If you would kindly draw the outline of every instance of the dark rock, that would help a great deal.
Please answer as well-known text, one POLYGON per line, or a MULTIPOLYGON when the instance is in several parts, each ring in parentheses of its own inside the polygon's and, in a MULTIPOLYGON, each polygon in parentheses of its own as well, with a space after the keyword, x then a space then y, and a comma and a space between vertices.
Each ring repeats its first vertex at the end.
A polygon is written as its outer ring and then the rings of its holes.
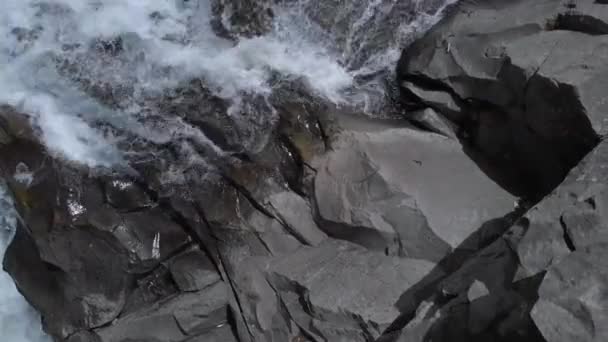
POLYGON ((547 341, 598 341, 604 339, 607 334, 603 329, 607 305, 603 299, 604 288, 608 282, 605 276, 604 254, 606 238, 604 207, 606 195, 604 183, 607 176, 605 163, 608 158, 608 146, 603 141, 569 174, 561 185, 527 214, 530 221, 530 228, 519 247, 518 251, 524 269, 530 274, 547 271, 539 291, 540 298, 532 312, 533 319, 547 341))
MULTIPOLYGON (((132 342, 168 342, 447 341, 602 341, 606 339, 606 200, 608 146, 597 138, 607 133, 605 126, 606 6, 587 0, 572 6, 556 0, 462 1, 446 19, 404 52, 396 73, 406 113, 395 107, 381 119, 366 117, 357 109, 338 106, 311 93, 305 81, 276 73, 270 81, 271 95, 240 94, 240 106, 218 95, 198 76, 161 93, 147 93, 135 100, 128 70, 142 60, 141 39, 128 34, 100 39, 57 60, 59 72, 104 108, 120 109, 135 104, 142 110, 133 118, 159 134, 145 138, 124 128, 129 118, 114 116, 98 128, 124 136, 125 165, 112 170, 80 166, 45 148, 27 114, 0 106, 0 170, 13 196, 21 221, 3 264, 29 302, 42 314, 45 329, 57 341, 132 342), (87 60, 94 54, 125 77, 115 85, 87 60)), ((347 56, 341 62, 349 69, 365 68, 357 81, 385 75, 374 70, 374 55, 401 45, 400 33, 423 11, 428 19, 445 2, 343 1, 288 1, 215 0, 213 26, 226 46, 270 32, 289 23, 277 22, 272 11, 299 7, 330 48, 347 56)), ((11 33, 23 42, 37 40, 38 31, 18 29, 11 33)), ((165 37, 187 45, 187 37, 165 37)), ((159 12, 150 14, 153 20, 164 20, 159 12)))
POLYGON ((386 256, 381 253, 368 251, 351 243, 328 241, 316 248, 302 248, 292 255, 271 262, 267 269, 271 280, 283 301, 287 304, 289 313, 293 318, 308 334, 317 338, 335 341, 367 341, 378 336, 383 327, 387 326, 399 313, 393 302, 400 292, 416 284, 427 274, 434 264, 427 261, 386 256))
POLYGON ((106 199, 110 205, 122 211, 133 211, 142 209, 153 206, 153 202, 142 188, 137 184, 128 180, 113 179, 108 181, 104 184, 105 188, 106 199))
POLYGON ((212 7, 215 17, 212 25, 220 36, 235 36, 252 37, 261 35, 271 30, 274 15, 270 0, 212 0, 212 7))
POLYGON ((220 276, 217 272, 214 265, 204 253, 199 250, 191 250, 177 256, 170 261, 169 268, 173 278, 181 291, 186 292, 201 290, 221 280, 220 276))
POLYGON ((122 317, 113 324, 96 330, 102 341, 117 342, 129 339, 136 340, 184 341, 190 335, 197 335, 212 330, 220 325, 226 324, 227 320, 228 289, 223 282, 219 282, 204 291, 181 294, 160 303, 154 304, 149 307, 122 317))

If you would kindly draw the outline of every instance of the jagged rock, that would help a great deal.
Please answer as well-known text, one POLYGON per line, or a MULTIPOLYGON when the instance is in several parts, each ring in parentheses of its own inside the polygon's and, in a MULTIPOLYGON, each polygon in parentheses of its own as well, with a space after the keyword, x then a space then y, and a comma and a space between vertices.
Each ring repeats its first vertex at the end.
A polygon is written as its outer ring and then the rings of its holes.
POLYGON ((316 203, 322 227, 330 236, 351 241, 376 250, 394 251, 401 255, 434 261, 438 261, 486 222, 494 220, 496 225, 506 224, 501 219, 512 211, 516 198, 505 191, 485 175, 463 152, 458 142, 440 135, 423 132, 404 127, 393 127, 387 124, 358 122, 344 131, 333 144, 333 151, 319 160, 315 182, 316 203))
POLYGON ((67 340, 67 342, 101 342, 101 340, 97 334, 91 332, 85 331, 81 331, 71 335, 67 340))
POLYGON ((334 341, 366 341, 378 336, 381 330, 396 318, 399 313, 394 301, 401 292, 419 283, 433 267, 433 263, 427 261, 389 256, 376 252, 371 252, 350 243, 328 240, 316 248, 306 247, 300 249, 291 255, 270 262, 266 269, 274 286, 282 299, 287 304, 289 313, 300 327, 313 336, 323 339, 334 341))
MULTIPOLYGON (((140 211, 121 214, 118 210, 105 203, 103 187, 92 171, 69 164, 59 159, 52 159, 34 137, 23 133, 28 131, 22 129, 12 130, 19 125, 8 124, 2 128, 11 133, 11 142, 0 146, 1 154, 0 168, 15 198, 15 203, 26 227, 21 227, 13 245, 6 254, 5 267, 9 273, 13 274, 26 298, 37 307, 45 318, 45 330, 58 338, 65 338, 77 331, 103 326, 116 318, 127 303, 135 273, 152 271, 161 262, 190 241, 190 237, 159 208, 144 208, 140 211), (157 234, 163 241, 155 254, 153 241, 157 234), (30 266, 16 266, 26 261, 30 266), (57 316, 56 312, 65 312, 64 316, 57 316)), ((17 122, 14 116, 2 116, 5 121, 17 122)), ((113 196, 120 196, 120 189, 113 189, 113 196)))
POLYGON ((605 170, 605 164, 608 159, 608 145, 603 141, 575 168, 569 174, 561 185, 549 196, 532 209, 527 216, 531 223, 531 227, 518 248, 518 253, 525 268, 533 274, 545 270, 550 266, 566 257, 573 251, 607 241, 608 233, 604 228, 606 219, 603 214, 607 193, 605 183, 608 178, 608 174, 605 170))
MULTIPOLYGON (((518 244, 525 232, 527 223, 522 221, 485 248, 452 266, 456 271, 428 285, 425 297, 406 291, 399 299, 408 303, 400 316, 378 341, 386 342, 425 341, 538 341, 540 336, 530 317, 530 311, 537 297, 538 279, 532 278, 521 280, 515 278, 519 262, 512 248, 518 244)), ((455 253, 447 258, 459 258, 455 253)))
MULTIPOLYGON (((157 135, 144 142, 124 133, 129 167, 112 172, 72 164, 43 147, 27 115, 0 106, 0 167, 12 193, 22 220, 3 264, 23 294, 42 315, 46 331, 58 340, 107 342, 236 341, 254 342, 357 341, 510 341, 600 341, 606 338, 605 214, 604 171, 608 153, 604 142, 578 166, 560 187, 504 233, 528 207, 526 200, 537 200, 559 183, 570 168, 606 134, 604 88, 608 8, 590 0, 579 1, 573 9, 558 0, 464 1, 440 25, 404 52, 397 71, 404 105, 417 110, 402 114, 414 126, 397 119, 360 119, 356 110, 339 107, 311 94, 304 80, 285 79, 277 73, 269 83, 272 95, 241 94, 240 108, 214 94, 195 74, 192 80, 134 102, 144 113, 140 119, 173 133, 173 127, 187 128, 183 135, 157 135)), ((355 69, 364 64, 374 74, 373 55, 394 45, 419 10, 431 15, 444 1, 409 2, 379 1, 284 2, 278 6, 299 6, 319 33, 331 32, 335 49, 346 54, 342 64, 355 69)), ((100 69, 81 62, 98 53, 104 63, 119 59, 118 74, 138 63, 140 38, 124 35, 97 40, 60 63, 59 72, 102 105, 120 109, 134 95, 125 72, 125 85, 110 86, 100 69)), ((214 28, 230 41, 218 38, 225 46, 271 31, 274 20, 269 1, 217 0, 211 4, 215 17, 214 28)), ((37 32, 13 31, 19 40, 36 39, 37 32)), ((187 5, 197 14, 201 3, 187 5)))
POLYGON ((532 311, 534 321, 548 342, 575 341, 603 341, 608 335, 608 303, 606 296, 608 289, 608 272, 606 243, 598 243, 578 250, 554 265, 549 269, 539 290, 539 300, 532 311))
MULTIPOLYGON (((496 171, 505 177, 501 184, 512 191, 533 196, 546 194, 560 182, 566 174, 598 141, 597 134, 605 134, 604 111, 602 98, 603 76, 608 56, 604 51, 605 38, 574 31, 562 26, 552 27, 557 16, 569 17, 571 12, 561 1, 543 0, 534 2, 522 1, 499 4, 495 1, 462 2, 457 13, 448 18, 403 53, 398 69, 398 77, 408 101, 421 103, 436 109, 447 118, 455 122, 466 134, 462 137, 470 147, 480 153, 476 159, 493 161, 496 171), (455 100, 461 108, 454 106, 455 100)), ((604 21, 604 7, 587 0, 578 2, 587 14, 599 21, 604 21)))
POLYGON ((605 186, 607 175, 605 164, 608 159, 608 145, 602 141, 577 167, 573 169, 562 184, 550 195, 529 212, 530 228, 518 250, 523 267, 531 274, 547 271, 546 275, 539 291, 540 298, 532 312, 533 319, 547 341, 599 341, 605 339, 608 334, 604 329, 608 304, 602 298, 608 279, 605 275, 606 269, 604 262, 606 237, 604 208, 607 191, 605 186))

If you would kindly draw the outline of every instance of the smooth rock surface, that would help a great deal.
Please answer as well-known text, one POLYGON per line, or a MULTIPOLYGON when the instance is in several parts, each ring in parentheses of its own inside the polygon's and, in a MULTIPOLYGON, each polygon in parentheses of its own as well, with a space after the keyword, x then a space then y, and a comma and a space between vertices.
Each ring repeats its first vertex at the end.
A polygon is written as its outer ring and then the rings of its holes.
POLYGON ((320 218, 330 236, 346 239, 374 249, 397 249, 398 253, 406 256, 436 261, 440 259, 488 221, 501 219, 513 210, 513 204, 517 199, 488 178, 467 156, 456 141, 437 134, 421 132, 407 127, 397 128, 386 126, 373 130, 371 125, 363 123, 353 129, 344 131, 336 140, 332 151, 318 163, 318 172, 315 182, 315 193, 320 218))

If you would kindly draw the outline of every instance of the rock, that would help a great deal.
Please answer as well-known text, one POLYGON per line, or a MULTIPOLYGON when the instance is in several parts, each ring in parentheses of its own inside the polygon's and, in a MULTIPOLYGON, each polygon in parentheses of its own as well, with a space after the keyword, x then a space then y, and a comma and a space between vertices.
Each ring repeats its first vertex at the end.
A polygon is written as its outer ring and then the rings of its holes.
MULTIPOLYGON (((478 160, 491 160, 497 166, 495 172, 505 175, 504 186, 516 192, 541 197, 558 185, 567 173, 598 141, 597 136, 605 133, 602 102, 598 91, 603 88, 602 77, 608 57, 604 52, 604 38, 570 30, 564 26, 552 27, 556 17, 570 17, 568 10, 560 1, 545 0, 532 3, 525 1, 497 5, 493 2, 466 2, 459 5, 459 10, 406 50, 399 63, 398 76, 403 88, 403 96, 407 101, 430 106, 455 123, 466 133, 463 137, 470 147, 479 152, 478 160), (522 183, 521 179, 529 179, 524 188, 508 183, 522 183)), ((579 2, 587 15, 600 22, 604 20, 603 7, 588 0, 579 2)))
POLYGON ((191 250, 177 256, 170 261, 169 267, 172 276, 180 290, 184 292, 189 292, 201 290, 221 280, 220 276, 217 272, 214 265, 204 253, 199 250, 191 250))
POLYGON ((272 206, 276 210, 277 214, 297 239, 309 245, 318 245, 327 237, 317 226, 312 215, 312 210, 307 202, 302 198, 291 192, 281 192, 270 196, 269 201, 272 206))
MULTIPOLYGON (((295 2, 299 9, 331 40, 331 47, 344 55, 346 64, 355 71, 361 68, 371 73, 377 72, 377 58, 384 58, 387 50, 394 46, 404 46, 415 37, 403 34, 404 30, 424 31, 439 18, 438 13, 445 8, 447 1, 435 0, 420 2, 396 2, 389 0, 382 0, 371 2, 363 0, 353 0, 346 3, 339 0, 327 0, 322 2, 312 1, 295 2), (420 20, 422 15, 428 21, 420 20)), ((294 2, 289 0, 280 0, 276 2, 290 4, 294 2)))
POLYGON ((274 15, 271 4, 272 0, 212 0, 212 8, 215 15, 213 25, 220 35, 231 35, 247 37, 252 37, 261 35, 271 30, 274 15))
POLYGON ((490 293, 486 286, 483 282, 476 280, 471 285, 468 292, 467 293, 467 297, 470 302, 471 302, 479 298, 487 295, 490 294, 490 293))
POLYGON ((231 329, 230 325, 225 324, 217 328, 212 330, 209 332, 195 337, 187 340, 184 342, 238 342, 238 339, 234 335, 231 329))
POLYGON ((456 133, 457 133, 457 129, 453 123, 446 119, 442 117, 443 116, 430 108, 425 108, 427 109, 417 111, 409 115, 408 114, 408 119, 417 124, 423 128, 436 133, 455 139, 457 138, 456 133))
POLYGON ((353 341, 366 341, 371 337, 377 337, 383 327, 387 326, 399 313, 393 301, 402 292, 417 284, 435 265, 427 261, 386 256, 381 253, 368 251, 353 244, 329 240, 315 248, 305 247, 290 255, 270 262, 266 269, 274 286, 283 300, 288 304, 289 313, 301 327, 314 336, 334 341, 346 341, 348 337, 353 341), (361 331, 359 325, 367 327, 361 331), (372 336, 366 337, 365 330, 372 336))
POLYGON ((408 91, 420 101, 430 107, 424 112, 428 113, 428 109, 433 108, 434 108, 452 121, 458 122, 462 119, 461 115, 462 108, 453 95, 448 92, 437 90, 427 89, 418 86, 414 83, 405 81, 400 85, 408 91))
POLYGON ((605 275, 606 269, 603 261, 606 238, 604 207, 606 195, 604 183, 608 174, 605 165, 608 158, 608 145, 602 142, 575 168, 571 172, 557 189, 529 212, 530 228, 518 249, 522 264, 531 274, 547 271, 539 291, 540 298, 532 312, 533 319, 547 341, 565 341, 569 340, 592 341, 603 340, 608 333, 602 330, 608 306, 601 295, 608 281, 605 275))
POLYGON ((503 217, 513 210, 513 204, 516 198, 502 189, 482 172, 467 156, 456 141, 445 137, 408 128, 397 128, 386 125, 381 129, 376 129, 370 124, 356 124, 360 127, 344 131, 334 142, 332 151, 318 161, 315 189, 316 202, 323 229, 332 237, 345 239, 376 250, 397 250, 400 255, 434 261, 439 260, 487 222, 495 219, 499 226, 503 217))
POLYGON ((608 145, 602 142, 575 168, 571 171, 562 184, 550 195, 542 201, 526 215, 530 221, 531 226, 522 242, 518 247, 518 253, 523 264, 530 272, 535 273, 545 270, 569 255, 573 251, 608 241, 608 232, 604 228, 606 219, 603 213, 608 193, 604 184, 608 177, 608 173, 605 169, 605 164, 608 159, 608 145))
MULTIPOLYGON (((536 293, 540 282, 533 278, 518 280, 514 278, 518 267, 518 259, 511 247, 518 244, 524 232, 518 232, 518 228, 524 223, 520 223, 484 248, 458 263, 455 271, 445 274, 436 281, 427 284, 428 289, 418 294, 407 291, 401 295, 400 301, 408 302, 398 319, 386 330, 378 341, 385 342, 394 341, 419 341, 430 339, 437 341, 537 341, 540 336, 530 317, 530 312, 537 297, 536 293)), ((458 258, 458 254, 454 253, 447 258, 458 258)))
POLYGON ((539 290, 539 300, 532 311, 534 321, 548 342, 573 341, 603 341, 608 334, 606 323, 608 319, 608 303, 606 295, 608 291, 608 268, 606 264, 606 243, 600 243, 577 250, 549 269, 539 290))
POLYGON ((156 341, 183 341, 190 335, 199 335, 206 332, 211 332, 216 327, 227 323, 228 287, 222 282, 218 282, 206 291, 202 291, 182 294, 161 303, 159 307, 152 306, 120 318, 115 324, 95 330, 103 342, 118 342, 130 339, 135 340, 156 341))
MULTIPOLYGON (((403 105, 373 119, 354 108, 334 104, 311 93, 305 81, 273 71, 270 94, 242 94, 239 110, 197 77, 136 101, 125 72, 125 84, 111 86, 102 70, 81 62, 99 54, 105 62, 119 61, 115 70, 126 70, 137 64, 141 38, 124 35, 99 39, 58 61, 60 74, 105 108, 141 107, 143 117, 158 134, 143 142, 131 132, 121 132, 122 117, 100 128, 123 138, 117 144, 127 152, 125 164, 112 170, 88 167, 67 161, 44 146, 27 114, 0 106, 0 169, 14 198, 21 221, 3 264, 29 302, 42 314, 45 329, 56 341, 135 342, 177 342, 436 341, 604 341, 606 336, 605 268, 606 218, 605 173, 608 147, 597 138, 604 134, 607 6, 588 0, 570 6, 556 0, 463 1, 439 25, 404 51, 396 73, 403 105), (186 134, 171 134, 177 126, 186 134)), ((426 25, 445 2, 343 1, 286 1, 216 0, 211 3, 218 40, 228 48, 241 39, 249 44, 289 21, 275 22, 274 12, 297 7, 318 34, 331 33, 327 44, 348 70, 363 70, 356 81, 378 76, 373 59, 400 44, 400 32, 426 25), (411 21, 422 11, 424 21, 411 21)), ((18 40, 35 40, 38 32, 13 31, 18 40)), ((182 4, 197 15, 204 4, 182 4)))
POLYGON ((570 252, 563 238, 563 231, 559 225, 559 221, 546 220, 544 223, 540 220, 535 220, 536 213, 536 209, 526 216, 531 219, 533 223, 522 240, 517 246, 517 250, 520 261, 527 275, 533 275, 545 270, 554 262, 569 254, 570 252))

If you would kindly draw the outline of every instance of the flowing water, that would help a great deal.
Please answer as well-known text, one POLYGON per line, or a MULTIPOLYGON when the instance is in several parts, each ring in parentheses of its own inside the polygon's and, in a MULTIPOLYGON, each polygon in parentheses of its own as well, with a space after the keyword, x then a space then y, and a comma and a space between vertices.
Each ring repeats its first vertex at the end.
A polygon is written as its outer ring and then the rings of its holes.
MULTIPOLYGON (((0 271, 0 340, 8 342, 50 342, 50 339, 43 334, 40 322, 40 318, 36 313, 21 296, 8 274, 0 271)), ((4 186, 0 183, 0 260, 4 258, 4 253, 13 235, 16 224, 16 216, 13 210, 12 203, 7 194, 4 186)))
MULTIPOLYGON (((200 79, 213 95, 226 101, 236 126, 254 119, 261 127, 275 119, 273 110, 251 111, 246 102, 253 97, 266 99, 272 92, 275 77, 303 80, 310 93, 341 106, 351 106, 373 115, 384 98, 384 81, 392 71, 402 48, 440 19, 441 13, 452 0, 277 0, 272 30, 263 36, 235 41, 217 36, 211 26, 212 10, 208 0, 1 0, 0 6, 0 102, 29 115, 49 151, 58 157, 93 167, 115 167, 128 164, 132 155, 124 143, 128 136, 155 143, 161 143, 185 136, 222 154, 221 148, 180 118, 149 110, 146 100, 191 79, 200 79), (108 88, 113 102, 109 104, 100 93, 107 94, 108 88)), ((0 339, 9 342, 41 341, 39 319, 19 296, 8 275, 0 272, 0 339)), ((4 253, 14 227, 5 199, 1 201, 0 258, 4 253)))

